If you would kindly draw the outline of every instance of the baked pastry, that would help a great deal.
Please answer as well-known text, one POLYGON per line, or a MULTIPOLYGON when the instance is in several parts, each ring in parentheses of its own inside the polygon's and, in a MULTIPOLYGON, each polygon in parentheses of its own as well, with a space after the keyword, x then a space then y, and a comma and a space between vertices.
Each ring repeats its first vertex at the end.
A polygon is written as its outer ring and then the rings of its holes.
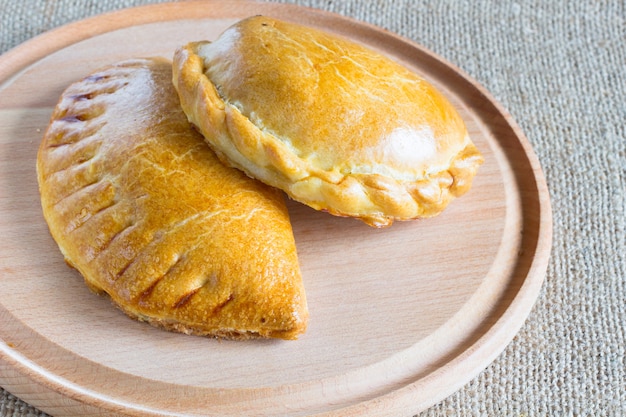
POLYGON ((305 330, 308 313, 292 229, 282 193, 223 165, 189 123, 181 109, 172 82, 171 61, 156 58, 125 61, 99 71, 70 86, 61 96, 39 149, 37 167, 43 212, 51 233, 69 264, 79 270, 91 290, 106 294, 129 316, 169 330, 192 334, 230 338, 268 337, 294 339, 305 330))
POLYGON ((443 210, 451 200, 469 189, 482 157, 468 136, 463 120, 448 100, 423 78, 380 54, 352 42, 324 32, 262 16, 255 16, 241 21, 224 31, 214 42, 204 41, 193 42, 179 48, 174 57, 174 83, 180 96, 183 110, 223 161, 268 184, 282 189, 292 198, 319 210, 325 210, 335 215, 356 217, 373 226, 386 226, 394 221, 434 216, 443 210))

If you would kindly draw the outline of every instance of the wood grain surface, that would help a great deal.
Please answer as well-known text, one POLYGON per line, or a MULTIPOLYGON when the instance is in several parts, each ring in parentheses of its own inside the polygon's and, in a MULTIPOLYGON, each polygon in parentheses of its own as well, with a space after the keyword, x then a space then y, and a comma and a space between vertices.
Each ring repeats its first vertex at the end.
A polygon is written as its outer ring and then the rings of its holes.
POLYGON ((263 416, 344 415, 409 416, 445 398, 474 377, 501 353, 523 324, 542 286, 551 245, 551 217, 548 191, 540 167, 523 133, 486 91, 453 66, 418 45, 380 29, 339 16, 300 7, 239 1, 235 2, 186 2, 129 9, 71 24, 33 39, 0 57, 0 351, 0 385, 31 404, 53 415, 250 415, 263 416), (308 332, 297 341, 222 341, 170 333, 130 320, 103 298, 91 293, 76 272, 66 266, 41 215, 35 170, 36 151, 55 103, 66 86, 98 68, 123 59, 160 55, 170 59, 176 47, 191 40, 212 39, 236 20, 258 13, 328 30, 353 39, 398 60, 434 83, 458 108, 485 159, 471 191, 434 219, 400 223, 377 231, 355 220, 332 217, 293 202, 289 204, 311 314, 308 332))

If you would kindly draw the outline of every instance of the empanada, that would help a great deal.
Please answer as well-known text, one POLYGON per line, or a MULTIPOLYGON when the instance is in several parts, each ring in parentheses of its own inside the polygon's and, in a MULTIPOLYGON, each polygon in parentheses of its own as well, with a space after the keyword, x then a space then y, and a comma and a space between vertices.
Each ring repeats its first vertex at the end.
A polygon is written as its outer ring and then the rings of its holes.
POLYGON ((336 215, 356 217, 373 226, 386 226, 397 220, 431 217, 442 211, 453 197, 460 196, 469 189, 482 157, 468 136, 464 122, 457 111, 445 97, 421 77, 382 55, 352 42, 317 30, 257 15, 239 22, 227 29, 214 42, 202 41, 189 43, 176 51, 174 59, 174 83, 180 96, 183 109, 191 122, 197 126, 222 160, 266 183, 284 190, 290 197, 316 209, 328 211, 336 215))
POLYGON ((125 61, 96 72, 71 86, 62 94, 39 149, 37 167, 43 212, 51 233, 69 264, 80 272, 91 289, 108 295, 129 316, 170 330, 192 334, 232 338, 270 337, 294 339, 305 330, 308 314, 292 229, 282 193, 222 164, 190 124, 181 109, 172 82, 171 61, 156 58, 125 61))

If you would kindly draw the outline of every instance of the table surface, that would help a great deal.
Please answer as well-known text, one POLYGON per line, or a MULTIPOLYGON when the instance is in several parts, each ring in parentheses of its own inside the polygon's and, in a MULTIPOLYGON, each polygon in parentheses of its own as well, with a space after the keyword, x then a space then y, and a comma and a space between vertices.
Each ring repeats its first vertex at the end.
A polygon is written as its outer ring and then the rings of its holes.
MULTIPOLYGON (((609 416, 626 415, 626 123, 626 47, 622 39, 626 30, 626 3, 603 0, 545 2, 536 0, 522 2, 431 0, 416 2, 409 0, 363 2, 356 0, 292 0, 284 1, 334 12, 382 27, 425 46, 476 79, 507 109, 528 137, 542 165, 551 195, 554 227, 552 255, 542 292, 525 325, 504 352, 486 369, 456 393, 421 414, 425 416, 456 415, 582 415, 609 416)), ((99 13, 156 2, 143 0, 106 0, 94 2, 27 0, 19 2, 0 0, 0 54, 47 30, 99 13)), ((0 416, 42 416, 46 415, 0 388, 0 416)))

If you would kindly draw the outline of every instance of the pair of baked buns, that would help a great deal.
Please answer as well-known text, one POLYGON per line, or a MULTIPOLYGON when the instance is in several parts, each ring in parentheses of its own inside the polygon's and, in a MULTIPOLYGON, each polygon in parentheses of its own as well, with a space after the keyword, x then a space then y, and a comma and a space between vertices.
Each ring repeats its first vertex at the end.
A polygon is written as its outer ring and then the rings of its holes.
POLYGON ((332 214, 358 218, 373 226, 387 226, 394 221, 434 216, 453 198, 466 192, 482 158, 467 134, 462 120, 451 104, 426 81, 387 58, 348 41, 314 30, 260 16, 243 20, 225 31, 215 42, 193 42, 177 50, 173 64, 163 59, 131 60, 105 68, 70 86, 62 95, 40 147, 37 165, 43 211, 53 236, 69 264, 80 271, 90 289, 106 293, 127 315, 173 331, 230 338, 267 337, 294 339, 305 330, 308 312, 292 229, 280 189, 294 199, 332 214))

